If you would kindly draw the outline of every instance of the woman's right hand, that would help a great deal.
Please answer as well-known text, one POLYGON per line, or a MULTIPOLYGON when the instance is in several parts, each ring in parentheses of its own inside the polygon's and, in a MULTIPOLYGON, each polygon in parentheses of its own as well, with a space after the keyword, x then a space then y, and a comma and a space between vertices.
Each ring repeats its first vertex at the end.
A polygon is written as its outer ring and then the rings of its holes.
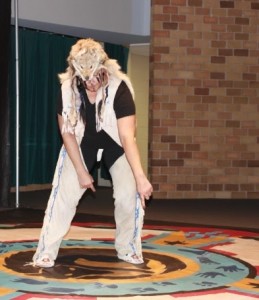
POLYGON ((94 182, 94 180, 92 176, 85 170, 78 173, 78 178, 80 187, 83 189, 91 189, 94 193, 96 190, 93 184, 94 182))
POLYGON ((96 191, 93 184, 94 180, 85 167, 81 156, 78 144, 76 139, 75 134, 67 133, 62 133, 62 130, 64 122, 62 115, 58 115, 58 120, 60 131, 61 132, 64 144, 65 147, 72 162, 77 174, 80 187, 83 189, 89 189, 89 188, 94 192, 96 191))

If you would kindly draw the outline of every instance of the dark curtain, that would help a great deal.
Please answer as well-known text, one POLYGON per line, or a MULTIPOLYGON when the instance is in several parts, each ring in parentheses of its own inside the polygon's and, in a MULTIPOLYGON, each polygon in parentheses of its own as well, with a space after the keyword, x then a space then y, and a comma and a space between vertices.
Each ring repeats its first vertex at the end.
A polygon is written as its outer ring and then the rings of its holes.
MULTIPOLYGON (((61 143, 56 117, 56 102, 60 89, 57 74, 64 71, 67 66, 66 59, 69 53, 71 47, 77 40, 77 38, 60 35, 23 28, 19 28, 19 51, 20 95, 20 185, 51 183, 61 143)), ((9 92, 11 101, 10 108, 10 130, 11 152, 11 173, 12 185, 15 184, 15 118, 16 113, 15 96, 15 62, 14 57, 15 43, 14 28, 12 28, 11 40, 12 42, 12 50, 10 66, 10 85, 9 92)), ((124 66, 122 69, 126 71, 125 67, 127 60, 127 55, 122 46, 118 46, 110 44, 105 44, 105 49, 110 57, 117 59, 120 65, 124 66)))
POLYGON ((117 45, 108 43, 104 43, 104 48, 110 59, 111 58, 116 59, 120 65, 123 72, 127 73, 127 69, 128 57, 129 50, 128 48, 121 45, 117 45))
MULTIPOLYGON (((67 67, 66 60, 71 47, 75 42, 77 38, 68 37, 23 28, 19 28, 19 57, 20 111, 20 173, 19 180, 21 185, 51 183, 61 143, 61 139, 59 134, 56 117, 56 103, 60 87, 57 74, 64 71, 67 67)), ((10 74, 10 93, 11 103, 10 108, 11 112, 10 117, 10 139, 11 143, 12 185, 15 185, 15 152, 16 154, 15 139, 16 105, 15 96, 15 63, 14 59, 15 41, 15 32, 12 26, 11 38, 12 36, 12 56, 10 74)))
POLYGON ((0 141, 0 203, 0 207, 8 207, 9 183, 9 170, 10 164, 9 157, 10 159, 9 148, 9 108, 8 85, 8 79, 9 47, 10 34, 11 12, 11 0, 2 0, 0 3, 0 66, 1 73, 0 78, 0 141))

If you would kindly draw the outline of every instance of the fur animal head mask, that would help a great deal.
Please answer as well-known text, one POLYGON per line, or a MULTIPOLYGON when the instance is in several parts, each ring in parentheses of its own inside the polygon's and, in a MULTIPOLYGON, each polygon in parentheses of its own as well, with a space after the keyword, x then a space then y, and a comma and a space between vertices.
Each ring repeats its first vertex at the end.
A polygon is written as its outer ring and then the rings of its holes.
POLYGON ((74 71, 74 75, 78 76, 84 81, 91 80, 93 76, 97 74, 100 69, 104 68, 104 64, 108 57, 100 43, 97 42, 90 38, 88 39, 83 39, 79 40, 76 44, 72 46, 69 56, 67 60, 69 65, 74 71))

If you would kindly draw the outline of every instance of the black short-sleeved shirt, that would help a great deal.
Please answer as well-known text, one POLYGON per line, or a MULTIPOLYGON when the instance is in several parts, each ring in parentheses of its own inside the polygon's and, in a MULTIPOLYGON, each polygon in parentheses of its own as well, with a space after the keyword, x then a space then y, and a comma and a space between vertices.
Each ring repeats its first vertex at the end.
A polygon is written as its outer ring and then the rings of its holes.
MULTIPOLYGON (((87 168, 90 172, 94 166, 96 162, 96 157, 98 149, 104 149, 103 154, 103 160, 108 170, 113 164, 124 152, 123 148, 120 146, 103 130, 99 132, 96 131, 96 117, 95 113, 96 108, 95 104, 91 104, 84 89, 80 89, 81 98, 83 97, 85 101, 85 108, 84 112, 86 122, 84 136, 81 143, 81 148, 87 168)), ((135 113, 135 104, 132 97, 131 93, 128 87, 124 81, 122 81, 117 90, 114 101, 114 109, 117 119, 136 114, 135 113)), ((58 114, 62 115, 62 101, 61 97, 59 97, 57 108, 58 114)))

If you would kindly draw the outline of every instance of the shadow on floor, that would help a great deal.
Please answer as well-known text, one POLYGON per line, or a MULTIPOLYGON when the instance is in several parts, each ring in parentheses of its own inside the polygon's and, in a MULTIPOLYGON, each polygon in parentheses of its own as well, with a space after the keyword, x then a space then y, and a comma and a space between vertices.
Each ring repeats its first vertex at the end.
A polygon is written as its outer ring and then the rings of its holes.
MULTIPOLYGON (((146 209, 145 214, 145 219, 162 223, 167 222, 185 224, 240 228, 251 229, 259 229, 259 199, 240 199, 236 200, 232 199, 192 199, 156 200, 152 199, 146 209)), ((77 210, 77 214, 83 213, 89 215, 113 217, 113 206, 112 188, 98 187, 95 194, 87 191, 80 201, 77 210)), ((45 210, 50 190, 39 190, 41 191, 23 192, 19 192, 19 208, 27 208, 39 210, 45 210)), ((10 208, 15 208, 16 198, 15 193, 10 193, 10 208)))

